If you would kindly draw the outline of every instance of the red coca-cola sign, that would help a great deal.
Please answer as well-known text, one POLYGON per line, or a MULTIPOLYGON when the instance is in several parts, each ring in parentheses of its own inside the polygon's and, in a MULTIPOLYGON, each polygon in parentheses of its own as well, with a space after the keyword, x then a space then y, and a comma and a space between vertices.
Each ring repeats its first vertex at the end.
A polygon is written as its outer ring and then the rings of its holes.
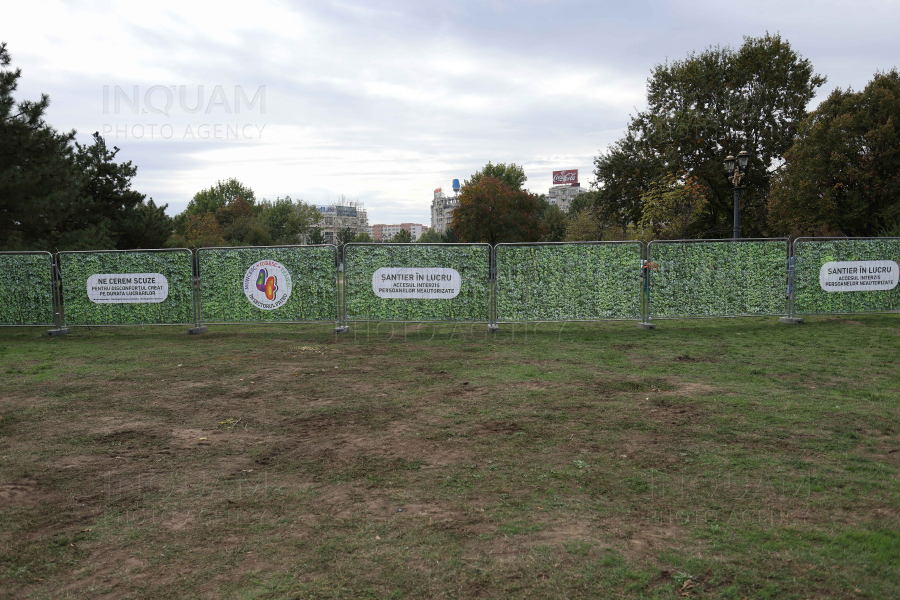
POLYGON ((553 185, 578 185, 578 169, 573 170, 567 170, 553 171, 553 185))

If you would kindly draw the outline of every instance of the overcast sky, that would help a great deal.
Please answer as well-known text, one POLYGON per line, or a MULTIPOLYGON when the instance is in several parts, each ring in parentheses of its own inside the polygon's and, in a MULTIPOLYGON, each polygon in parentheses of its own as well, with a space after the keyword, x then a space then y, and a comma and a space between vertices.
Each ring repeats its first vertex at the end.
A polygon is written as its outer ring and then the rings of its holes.
POLYGON ((813 2, 757 1, 725 2, 514 2, 484 0, 475 2, 171 2, 37 1, 4 3, 0 37, 23 72, 18 98, 36 99, 41 92, 50 94, 49 122, 60 130, 76 129, 82 142, 97 130, 140 168, 133 186, 177 214, 196 192, 222 179, 236 177, 255 191, 258 199, 288 195, 321 205, 344 195, 367 205, 370 223, 429 222, 433 190, 467 178, 489 160, 524 165, 531 191, 547 192, 555 169, 578 168, 582 185, 590 183, 593 158, 621 135, 631 114, 644 108, 646 80, 653 65, 719 44, 739 47, 743 37, 778 32, 828 80, 814 104, 836 87, 862 89, 876 71, 891 69, 900 62, 900 1, 813 2))

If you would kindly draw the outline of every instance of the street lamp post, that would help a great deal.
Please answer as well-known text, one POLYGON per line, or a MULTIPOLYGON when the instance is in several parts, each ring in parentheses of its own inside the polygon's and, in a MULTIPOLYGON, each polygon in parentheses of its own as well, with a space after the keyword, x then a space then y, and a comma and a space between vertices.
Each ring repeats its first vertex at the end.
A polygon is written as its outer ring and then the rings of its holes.
POLYGON ((741 150, 736 158, 730 154, 724 161, 724 166, 727 177, 733 186, 734 196, 734 216, 733 239, 741 239, 741 220, 739 204, 740 193, 744 188, 742 184, 748 170, 749 155, 745 150, 741 150))

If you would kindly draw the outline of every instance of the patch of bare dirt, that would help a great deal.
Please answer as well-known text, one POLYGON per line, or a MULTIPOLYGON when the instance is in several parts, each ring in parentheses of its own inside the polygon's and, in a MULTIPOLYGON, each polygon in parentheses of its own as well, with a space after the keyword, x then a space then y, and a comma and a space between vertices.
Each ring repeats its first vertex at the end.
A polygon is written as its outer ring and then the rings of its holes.
POLYGON ((712 363, 719 362, 719 357, 706 355, 702 356, 694 356, 686 354, 677 356, 673 359, 675 362, 684 363, 703 363, 701 362, 712 363))
POLYGON ((652 407, 646 410, 646 415, 648 419, 664 424, 675 425, 681 425, 705 415, 705 411, 694 405, 686 402, 675 401, 660 394, 655 394, 651 397, 652 407))
POLYGON ((37 479, 31 478, 23 478, 12 481, 0 483, 0 509, 5 509, 14 507, 31 506, 35 505, 47 499, 49 495, 40 489, 37 479))

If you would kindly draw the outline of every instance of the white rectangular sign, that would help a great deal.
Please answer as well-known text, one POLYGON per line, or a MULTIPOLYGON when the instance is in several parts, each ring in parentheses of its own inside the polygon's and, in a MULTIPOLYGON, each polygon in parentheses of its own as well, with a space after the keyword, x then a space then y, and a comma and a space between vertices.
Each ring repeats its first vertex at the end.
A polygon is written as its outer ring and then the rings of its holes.
POLYGON ((168 281, 163 275, 156 273, 124 273, 122 274, 95 274, 90 276, 87 281, 87 293, 90 300, 98 304, 157 303, 163 302, 167 298, 168 292, 168 281))
POLYGON ((456 297, 460 293, 461 287, 461 276, 456 270, 448 268, 399 268, 380 268, 373 273, 372 284, 373 291, 379 298, 408 299, 448 299, 456 297))
POLYGON ((827 262, 820 269, 820 287, 827 292, 871 291, 890 290, 897 286, 900 267, 897 262, 886 260, 879 261, 859 261, 827 262))

